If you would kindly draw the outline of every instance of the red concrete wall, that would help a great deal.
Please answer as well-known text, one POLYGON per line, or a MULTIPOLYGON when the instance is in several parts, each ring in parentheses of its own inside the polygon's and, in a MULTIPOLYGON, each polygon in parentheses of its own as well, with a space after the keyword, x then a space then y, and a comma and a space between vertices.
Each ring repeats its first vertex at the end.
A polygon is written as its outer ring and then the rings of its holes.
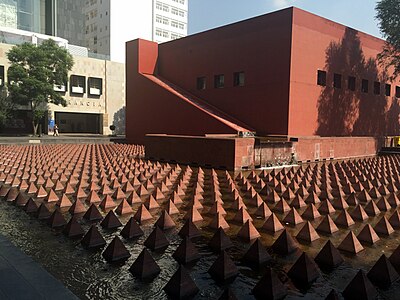
POLYGON ((395 85, 400 85, 400 80, 393 81, 391 85, 392 96, 387 98, 384 94, 384 86, 381 87, 381 95, 374 95, 372 82, 391 83, 376 63, 376 56, 382 49, 384 41, 298 9, 293 10, 293 30, 290 89, 289 135, 352 136, 372 136, 399 133, 399 127, 398 116, 400 111, 396 99, 394 99, 395 85), (317 86, 317 70, 326 70, 328 75, 326 87, 317 86), (342 89, 333 88, 333 73, 342 74, 342 89), (350 91, 347 87, 349 75, 356 77, 356 91, 350 91), (369 93, 361 93, 361 79, 369 79, 369 93))
POLYGON ((185 164, 196 164, 203 166, 232 170, 239 169, 243 167, 252 167, 254 162, 253 160, 254 150, 253 146, 254 142, 254 138, 228 138, 185 136, 155 135, 147 135, 145 139, 146 157, 152 159, 170 161, 174 161, 185 164))
POLYGON ((159 45, 159 52, 158 71, 161 76, 187 90, 191 93, 256 129, 259 134, 288 134, 288 99, 290 60, 292 10, 286 9, 274 13, 254 18, 159 45), (233 87, 233 74, 240 71, 245 72, 245 87, 233 87), (220 89, 214 88, 214 76, 218 74, 225 74, 225 87, 220 89), (204 90, 197 90, 196 79, 205 75, 208 87, 204 90))
POLYGON ((126 134, 128 142, 133 143, 143 144, 144 140, 145 134, 154 134, 158 133, 203 135, 207 133, 212 134, 228 134, 237 132, 200 110, 195 108, 189 104, 162 87, 137 72, 137 70, 151 74, 156 67, 157 55, 157 44, 151 42, 139 40, 127 43, 126 95, 127 93, 126 108, 126 134))

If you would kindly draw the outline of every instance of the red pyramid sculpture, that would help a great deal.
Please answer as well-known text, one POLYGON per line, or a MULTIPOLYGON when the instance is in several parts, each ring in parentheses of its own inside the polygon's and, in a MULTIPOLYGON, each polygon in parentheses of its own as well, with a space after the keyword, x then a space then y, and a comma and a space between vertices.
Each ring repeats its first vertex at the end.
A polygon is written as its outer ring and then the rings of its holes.
POLYGON ((241 228, 237 234, 237 237, 247 242, 249 242, 260 237, 261 236, 250 220, 247 220, 246 222, 241 228))
POLYGON ((130 257, 130 253, 122 242, 118 237, 119 236, 115 236, 114 238, 106 248, 102 254, 103 257, 109 262, 123 261, 128 259, 130 257))
POLYGON ((284 299, 287 294, 287 290, 276 274, 269 266, 263 276, 253 289, 253 293, 257 299, 284 299))
POLYGON ((184 299, 191 298, 198 293, 199 290, 195 283, 191 278, 187 270, 181 265, 176 272, 171 278, 164 288, 165 292, 174 299, 184 299))
POLYGON ((387 289, 393 283, 399 279, 400 277, 399 275, 386 256, 383 253, 382 255, 367 274, 367 276, 371 281, 375 285, 383 289, 387 289))
POLYGON ((259 267, 272 259, 261 242, 259 238, 257 238, 252 244, 244 255, 242 259, 242 261, 251 265, 252 266, 259 267))
POLYGON ((120 203, 115 210, 115 212, 119 215, 123 215, 133 213, 132 207, 129 204, 126 199, 123 199, 120 203))
POLYGON ((307 221, 300 230, 296 236, 297 240, 300 240, 305 242, 310 243, 320 238, 320 237, 314 228, 309 221, 307 221))
POLYGON ((95 248, 99 248, 105 246, 106 242, 101 234, 98 230, 96 225, 92 225, 88 231, 84 236, 81 241, 81 244, 85 247, 89 249, 95 248))
POLYGON ((281 255, 287 255, 292 253, 298 249, 298 245, 287 231, 285 228, 283 231, 278 238, 277 238, 272 246, 273 251, 281 255))
POLYGON ((303 252, 290 269, 287 275, 294 281, 300 283, 304 286, 304 285, 308 286, 317 279, 320 275, 319 270, 317 266, 313 260, 304 252, 303 252))
POLYGON ((328 269, 332 269, 338 266, 343 263, 343 259, 340 253, 334 246, 330 240, 328 240, 317 255, 314 260, 320 267, 321 268, 328 269))
POLYGON ((185 223, 181 229, 178 234, 183 238, 185 237, 189 237, 190 239, 200 237, 201 235, 201 233, 194 223, 189 219, 187 219, 185 223))
POLYGON ((181 243, 173 254, 172 257, 179 263, 184 265, 198 260, 200 257, 200 255, 197 250, 195 246, 190 240, 190 238, 186 236, 187 237, 184 237, 181 243))
POLYGON ((101 214, 97 208, 95 204, 92 204, 89 208, 82 217, 88 221, 97 221, 102 219, 103 218, 101 214))
POLYGON ((338 249, 349 253, 356 254, 363 250, 364 250, 364 248, 361 244, 360 242, 352 231, 350 231, 348 235, 344 238, 338 247, 338 249))
POLYGON ((144 248, 135 261, 131 266, 129 269, 133 276, 143 280, 149 280, 154 278, 159 274, 161 270, 149 252, 144 248))
POLYGON ((208 245, 212 248, 213 251, 218 252, 222 251, 229 248, 233 247, 233 245, 229 237, 227 236, 222 228, 219 228, 210 240, 208 245))
POLYGON ((153 218, 152 216, 145 206, 142 204, 138 209, 134 215, 133 218, 140 224, 141 224, 146 221, 150 220, 153 218))
POLYGON ((119 227, 123 225, 121 223, 119 220, 112 210, 107 213, 107 214, 101 222, 100 224, 103 228, 108 229, 114 229, 119 227))
POLYGON ((154 229, 145 241, 144 244, 146 247, 154 251, 159 250, 165 249, 169 244, 169 242, 165 235, 160 228, 156 226, 154 229))
POLYGON ((346 300, 347 299, 362 299, 369 300, 376 299, 377 295, 377 292, 375 288, 362 270, 359 270, 359 271, 346 287, 342 293, 346 300))
POLYGON ((65 227, 63 231, 63 232, 67 237, 72 238, 79 238, 83 236, 84 234, 84 232, 81 226, 75 217, 72 217, 65 227))
POLYGON ((144 234, 142 230, 133 217, 132 216, 121 231, 121 235, 126 239, 131 239, 136 238, 143 235, 144 234))
POLYGON ((224 282, 229 281, 233 279, 237 276, 239 272, 236 266, 229 256, 227 254, 225 251, 222 251, 211 267, 210 267, 208 271, 215 280, 220 282, 224 282))
POLYGON ((163 210, 158 220, 156 221, 155 226, 159 227, 160 229, 165 230, 170 229, 176 227, 176 224, 165 210, 163 210))

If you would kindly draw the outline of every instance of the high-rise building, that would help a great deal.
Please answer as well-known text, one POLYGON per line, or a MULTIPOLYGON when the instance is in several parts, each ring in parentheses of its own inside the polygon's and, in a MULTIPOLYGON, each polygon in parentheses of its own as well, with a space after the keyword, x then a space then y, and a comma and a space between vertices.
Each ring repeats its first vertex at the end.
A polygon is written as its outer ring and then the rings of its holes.
POLYGON ((136 38, 142 38, 160 43, 186 36, 187 32, 188 10, 188 0, 103 0, 0 0, 0 27, 6 27, 61 37, 68 40, 69 44, 87 47, 90 52, 101 54, 114 61, 125 62, 125 43, 136 38))
POLYGON ((133 1, 129 0, 122 1, 100 0, 86 0, 85 11, 84 9, 86 19, 85 34, 86 46, 93 52, 110 56, 111 60, 125 62, 125 42, 131 40, 138 38, 142 38, 157 42, 163 42, 180 38, 187 35, 188 5, 188 0, 137 0, 133 1))

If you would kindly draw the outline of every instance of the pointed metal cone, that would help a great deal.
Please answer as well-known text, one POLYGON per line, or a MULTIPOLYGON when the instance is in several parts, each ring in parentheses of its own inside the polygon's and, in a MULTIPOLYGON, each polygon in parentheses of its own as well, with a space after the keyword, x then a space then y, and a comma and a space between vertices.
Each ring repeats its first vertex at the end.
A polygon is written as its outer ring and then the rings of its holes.
POLYGON ((393 233, 394 231, 394 230, 386 216, 382 216, 382 218, 378 221, 374 227, 375 232, 379 234, 387 236, 393 233))
POLYGON ((34 213, 38 210, 38 206, 32 198, 30 197, 24 207, 24 211, 27 213, 34 213))
POLYGON ((179 214, 179 211, 175 204, 170 200, 167 203, 166 210, 169 215, 178 214, 179 214))
POLYGON ((156 226, 149 236, 147 238, 144 243, 145 246, 150 249, 154 251, 159 250, 161 250, 169 246, 169 242, 162 230, 158 227, 156 226))
POLYGON ((87 210, 83 204, 78 198, 72 205, 69 209, 70 214, 74 215, 77 214, 85 213, 87 210))
POLYGON ((256 210, 254 213, 254 215, 261 218, 262 219, 264 219, 272 215, 272 213, 271 211, 265 202, 263 202, 256 210))
POLYGON ((36 193, 36 197, 39 198, 43 198, 47 196, 47 192, 46 191, 43 187, 44 186, 40 186, 36 193))
POLYGON ((340 298, 339 299, 339 294, 335 291, 337 290, 332 289, 325 299, 323 300, 339 300, 340 298))
POLYGON ((311 285, 320 275, 319 269, 314 261, 304 252, 301 255, 292 266, 288 272, 288 276, 295 282, 300 283, 307 286, 311 285))
POLYGON ((150 213, 144 205, 142 204, 138 209, 134 215, 133 218, 140 224, 141 224, 146 221, 149 220, 153 219, 152 215, 150 213))
POLYGON ((230 228, 229 224, 226 221, 224 217, 221 214, 217 213, 212 219, 208 225, 208 227, 213 228, 211 229, 216 229, 221 228, 225 230, 230 228))
POLYGON ((280 235, 275 241, 272 246, 273 251, 278 254, 283 255, 287 255, 292 253, 298 249, 298 245, 292 237, 287 231, 285 228, 282 233, 280 235))
POLYGON ((366 224, 360 231, 357 237, 360 242, 363 242, 371 245, 380 240, 379 236, 377 234, 373 228, 370 224, 366 224))
POLYGON ((285 298, 287 294, 287 290, 276 274, 272 269, 268 267, 264 275, 263 276, 253 289, 252 291, 256 299, 281 299, 285 298))
POLYGON ((142 252, 139 255, 129 269, 130 273, 134 276, 142 280, 149 280, 154 278, 159 274, 161 270, 151 255, 146 249, 147 248, 143 248, 142 252))
POLYGON ((88 210, 87 210, 83 216, 83 218, 87 220, 88 221, 97 221, 102 219, 103 218, 101 214, 97 208, 95 204, 91 204, 91 205, 88 210))
POLYGON ((170 229, 176 227, 176 224, 165 210, 163 210, 158 220, 156 221, 155 226, 159 227, 160 229, 165 230, 170 229))
POLYGON ((171 199, 176 205, 184 203, 183 202, 183 201, 180 196, 177 192, 174 192, 172 195, 171 199))
POLYGON ((109 262, 123 261, 128 259, 131 256, 129 252, 123 243, 118 237, 119 236, 115 236, 114 238, 106 248, 102 254, 103 257, 109 262))
POLYGON ((230 209, 235 210, 233 211, 238 211, 240 208, 244 207, 246 210, 247 208, 244 202, 243 203, 243 199, 239 196, 237 198, 236 196, 231 206, 230 205, 230 209))
POLYGON ((343 263, 343 259, 340 253, 334 246, 330 240, 327 240, 326 244, 325 244, 317 255, 314 260, 320 267, 321 268, 328 269, 332 269, 338 266, 343 263))
POLYGON ((214 202, 207 213, 211 215, 215 215, 215 214, 219 213, 224 216, 227 214, 223 206, 220 202, 216 201, 217 202, 214 202))
POLYGON ((320 200, 318 196, 315 192, 311 192, 307 197, 305 200, 305 203, 310 204, 315 204, 313 205, 320 203, 320 200))
POLYGON ((283 219, 283 222, 291 225, 295 225, 300 224, 305 222, 294 207, 292 207, 290 211, 288 213, 283 219))
POLYGON ((287 200, 281 199, 276 204, 273 209, 274 212, 278 212, 283 213, 290 211, 290 209, 291 209, 289 205, 286 201, 287 200))
POLYGON ((350 215, 346 210, 342 210, 342 211, 338 216, 335 221, 335 223, 337 226, 347 228, 355 224, 355 222, 354 221, 350 215))
POLYGON ((334 208, 329 200, 324 200, 326 201, 322 201, 320 207, 319 205, 318 211, 322 214, 328 214, 335 213, 335 208, 334 208))
POLYGON ((100 201, 99 207, 104 211, 115 208, 116 206, 115 202, 114 201, 110 195, 106 195, 101 202, 100 201))
POLYGON ((49 202, 47 203, 54 202, 58 202, 59 200, 59 198, 57 194, 55 193, 53 189, 50 189, 50 190, 47 196, 46 196, 44 201, 49 202))
POLYGON ((84 232, 81 226, 75 217, 72 217, 65 227, 63 231, 63 232, 67 237, 72 238, 79 238, 83 236, 84 234, 84 232))
POLYGON ((148 210, 156 209, 160 207, 160 206, 151 194, 150 196, 144 203, 144 204, 148 210))
POLYGON ((141 204, 142 203, 141 198, 137 195, 136 191, 132 191, 130 195, 128 196, 127 200, 130 205, 139 204, 141 204))
POLYGON ((249 242, 260 237, 261 236, 260 234, 250 220, 247 220, 246 222, 241 228, 237 234, 237 237, 244 241, 249 242))
MULTIPOLYGON (((10 189, 11 188, 4 185, 3 184, 0 188, 0 197, 5 197, 9 191, 10 189)), ((35 189, 33 192, 29 192, 29 188, 27 192, 28 194, 32 194, 36 193, 37 188, 36 188, 33 183, 31 183, 30 186, 32 186, 32 184, 35 188, 35 189)))
POLYGON ((371 201, 367 203, 364 208, 366 213, 369 215, 367 216, 375 216, 381 213, 381 212, 377 206, 374 202, 375 201, 371 201))
POLYGON ((392 227, 396 229, 399 229, 400 227, 400 212, 397 210, 395 210, 393 214, 390 216, 389 221, 392 227))
POLYGON ((399 273, 400 271, 400 244, 393 252, 389 258, 389 260, 391 263, 399 273))
POLYGON ((88 195, 87 195, 81 187, 78 187, 75 193, 76 198, 78 199, 87 198, 88 195))
POLYGON ((340 198, 336 198, 332 201, 332 205, 335 209, 340 210, 344 210, 348 208, 349 206, 346 201, 343 197, 338 197, 340 198))
POLYGON ((201 233, 194 223, 189 219, 185 221, 185 223, 181 229, 178 234, 183 238, 185 237, 189 237, 190 239, 200 237, 201 235, 201 233))
POLYGON ((392 208, 391 207, 387 200, 383 197, 379 199, 376 204, 378 208, 381 212, 388 211, 392 208))
POLYGON ((300 195, 296 195, 294 199, 292 201, 290 205, 291 206, 296 208, 300 208, 308 206, 307 205, 304 201, 300 195))
POLYGON ((265 222, 262 227, 262 229, 266 231, 271 233, 275 233, 279 231, 284 230, 284 226, 282 224, 273 212, 272 214, 265 222))
POLYGON ((397 195, 396 193, 391 193, 387 200, 390 205, 394 208, 397 208, 400 204, 400 200, 397 195))
POLYGON ((107 184, 103 184, 99 192, 101 196, 102 195, 109 195, 113 194, 113 191, 109 188, 107 184))
POLYGON ((313 203, 310 203, 305 210, 302 215, 301 215, 303 219, 312 220, 314 220, 320 217, 321 217, 321 215, 318 210, 313 203))
POLYGON ((44 202, 42 202, 42 203, 38 208, 35 214, 38 219, 47 219, 49 218, 51 214, 49 210, 44 202))
POLYGON ((6 201, 11 202, 15 201, 18 196, 20 192, 19 192, 18 188, 14 187, 12 187, 8 192, 6 196, 5 197, 6 201))
POLYGON ((346 287, 342 293, 345 299, 362 299, 369 300, 376 299, 377 295, 377 292, 375 288, 362 270, 359 270, 358 272, 346 287))
POLYGON ((65 226, 67 223, 65 219, 61 213, 57 208, 51 215, 49 219, 47 220, 47 224, 52 228, 56 228, 65 226))
POLYGON ((132 207, 129 204, 126 199, 123 199, 115 210, 115 212, 119 215, 123 215, 133 213, 132 207))
POLYGON ((20 192, 15 200, 14 204, 19 207, 21 207, 25 206, 28 200, 26 196, 24 194, 20 192))
POLYGON ((126 239, 131 239, 136 238, 143 235, 144 234, 142 230, 133 217, 132 216, 121 231, 121 235, 126 239))
POLYGON ((242 261, 251 265, 252 266, 259 267, 272 259, 262 244, 259 238, 257 238, 252 244, 244 255, 242 259, 242 261))
POLYGON ((101 222, 100 224, 103 228, 108 229, 114 229, 119 227, 123 225, 122 224, 112 210, 107 213, 107 214, 101 222))
POLYGON ((72 204, 70 200, 67 195, 63 194, 61 198, 57 203, 56 205, 60 208, 67 208, 72 206, 72 204))
POLYGON ((349 253, 356 254, 363 250, 364 250, 364 248, 361 244, 360 242, 352 231, 350 231, 348 235, 344 238, 338 247, 338 249, 349 253))
POLYGON ((347 197, 346 201, 349 206, 355 206, 359 204, 359 202, 357 198, 355 193, 354 192, 352 193, 347 197))
POLYGON ((400 278, 399 274, 397 272, 385 255, 386 254, 382 254, 382 255, 367 274, 368 277, 374 285, 384 289, 388 288, 389 286, 400 278))
POLYGON ((215 252, 219 252, 229 248, 233 247, 233 245, 229 237, 227 236, 222 228, 219 228, 210 240, 208 244, 212 249, 215 252))
POLYGON ((225 282, 233 279, 237 276, 239 272, 236 266, 229 256, 227 254, 225 251, 222 251, 218 257, 209 269, 208 272, 216 281, 221 282, 225 282))
POLYGON ((184 237, 181 243, 173 254, 172 256, 179 264, 183 264, 183 265, 196 261, 200 258, 200 255, 195 246, 190 240, 188 237, 184 237))
POLYGON ((95 190, 91 190, 89 194, 86 199, 86 203, 90 204, 95 203, 101 202, 101 200, 99 196, 95 190))
POLYGON ((199 290, 195 283, 188 272, 184 267, 180 265, 178 269, 165 286, 164 290, 171 298, 176 299, 184 299, 191 298, 198 293, 199 290))
POLYGON ((369 218, 367 214, 360 204, 358 204, 355 208, 350 214, 352 218, 356 220, 363 221, 369 218))
POLYGON ((125 194, 120 187, 118 187, 113 194, 113 198, 117 200, 123 199, 127 196, 125 194))
POLYGON ((314 228, 309 221, 307 221, 300 230, 296 236, 297 240, 301 240, 305 242, 310 243, 320 238, 320 237, 314 228))
POLYGON ((243 206, 242 208, 240 208, 238 212, 237 212, 232 220, 234 222, 238 224, 242 225, 249 220, 251 221, 253 220, 249 213, 247 211, 243 206))
POLYGON ((81 241, 81 243, 84 247, 89 249, 94 248, 98 248, 102 247, 106 245, 106 242, 101 234, 98 230, 96 225, 92 225, 85 235, 83 237, 81 241))
POLYGON ((327 234, 332 234, 338 231, 339 230, 338 228, 330 216, 331 215, 325 215, 323 219, 320 223, 316 229, 319 233, 320 232, 327 234))
POLYGON ((75 192, 75 191, 71 185, 70 183, 66 183, 68 184, 66 185, 64 190, 64 194, 74 194, 75 192))

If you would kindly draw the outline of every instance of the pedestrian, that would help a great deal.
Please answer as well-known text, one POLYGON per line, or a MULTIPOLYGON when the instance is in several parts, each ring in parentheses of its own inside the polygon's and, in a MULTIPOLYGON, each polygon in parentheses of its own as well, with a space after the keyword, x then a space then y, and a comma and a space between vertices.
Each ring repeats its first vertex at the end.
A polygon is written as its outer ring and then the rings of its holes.
POLYGON ((54 130, 53 136, 54 135, 55 136, 59 136, 59 129, 57 124, 55 124, 54 127, 53 131, 54 130))

